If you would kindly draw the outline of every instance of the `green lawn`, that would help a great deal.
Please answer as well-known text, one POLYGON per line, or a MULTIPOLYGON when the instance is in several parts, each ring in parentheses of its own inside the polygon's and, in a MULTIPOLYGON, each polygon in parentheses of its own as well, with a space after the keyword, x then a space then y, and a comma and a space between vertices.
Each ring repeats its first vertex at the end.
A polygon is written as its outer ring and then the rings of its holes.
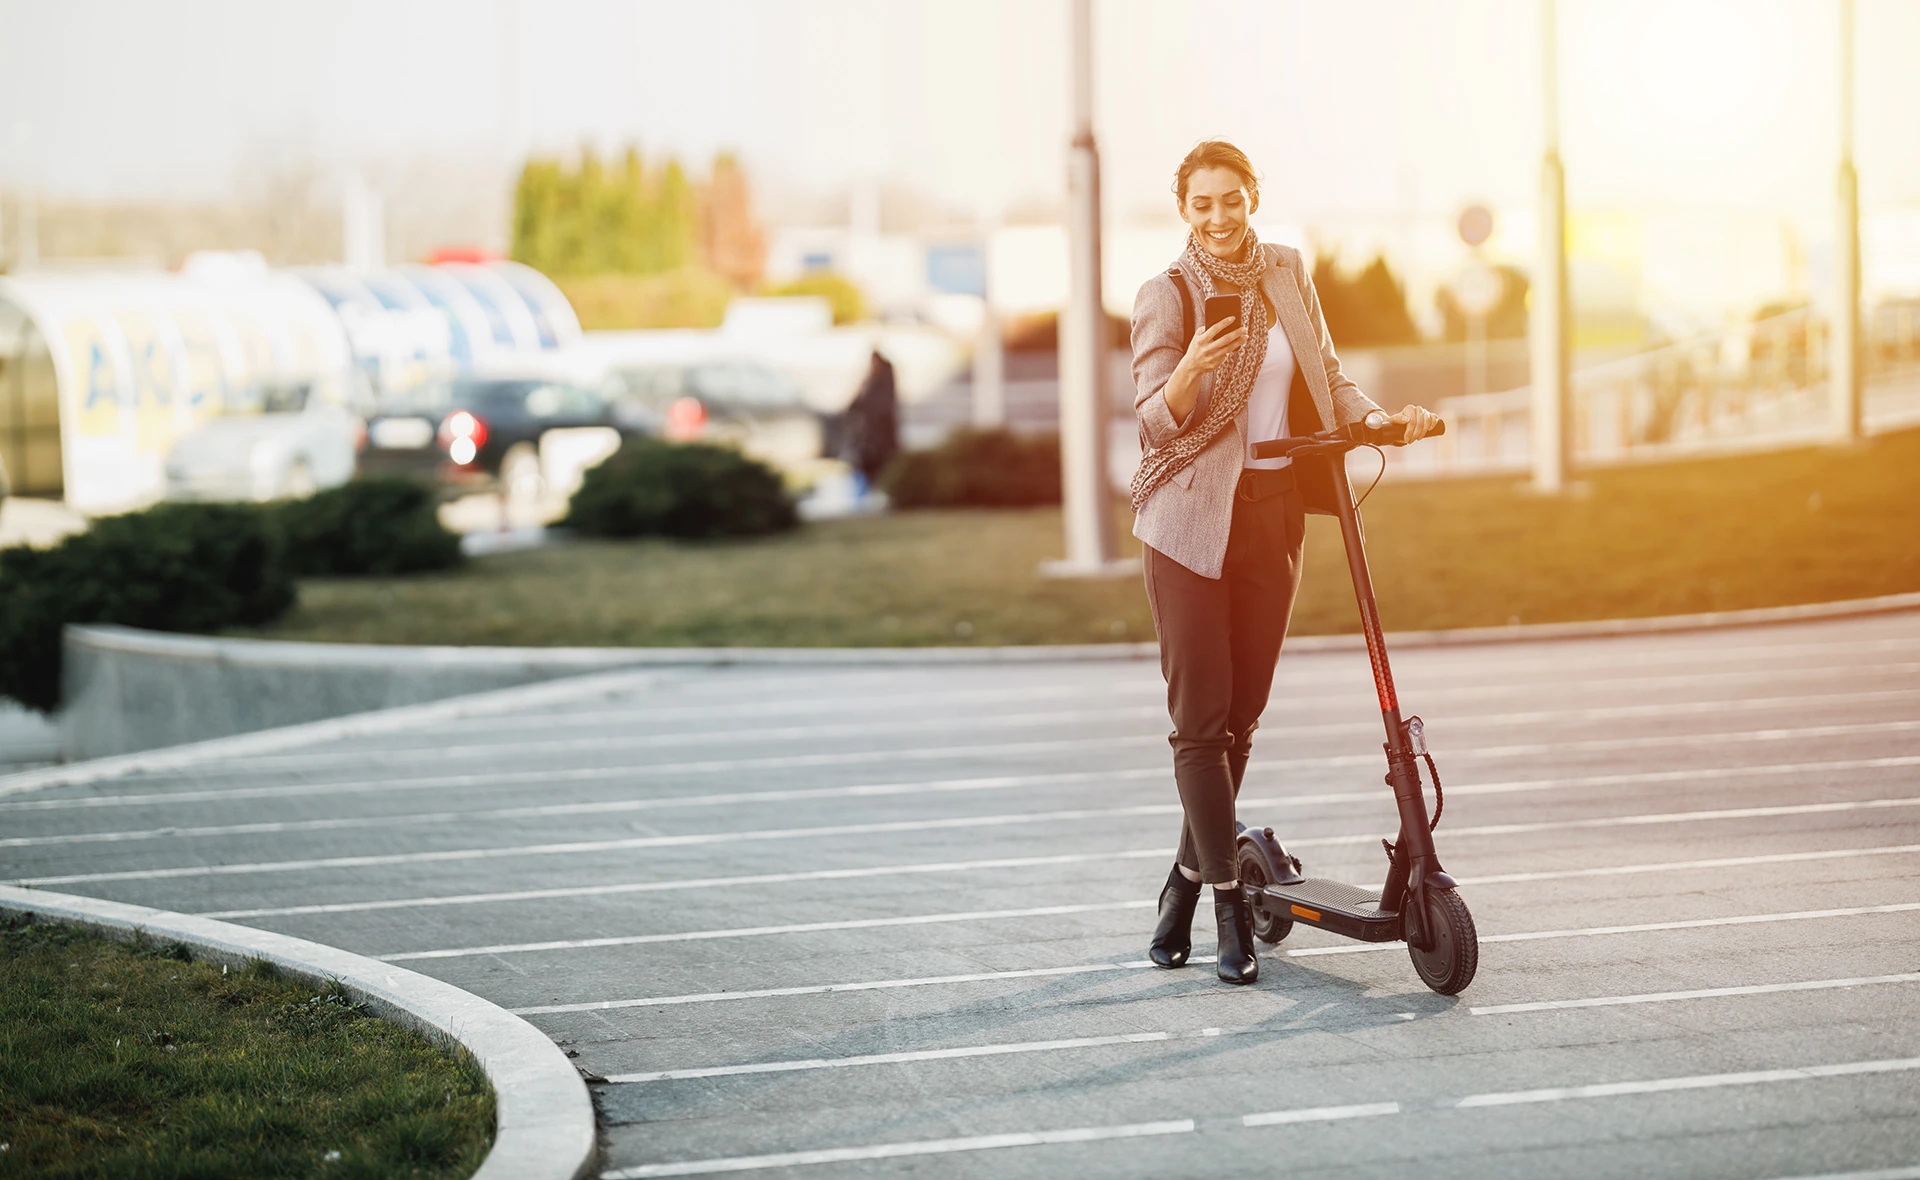
POLYGON ((224 971, 220 965, 188 961, 180 949, 112 943, 54 925, 0 928, 0 1175, 97 1180, 236 1177, 465 1177, 477 1169, 493 1138, 494 1100, 485 1076, 469 1056, 449 1056, 414 1032, 364 1014, 333 990, 281 979, 270 969, 224 971))
MULTIPOLYGON (((919 512, 810 525, 795 534, 757 541, 582 543, 481 559, 447 576, 303 582, 300 606, 265 634, 278 638, 405 643, 580 645, 876 645, 1068 643, 1152 639, 1151 621, 1138 577, 1085 583, 1042 580, 1035 567, 1062 552, 1057 510, 919 512)), ((1593 472, 1579 495, 1540 499, 1513 478, 1382 485, 1364 508, 1383 620, 1396 630, 1653 615, 1813 602, 1920 590, 1920 431, 1906 431, 1848 449, 1817 448, 1593 472)), ((1310 519, 1306 580, 1292 627, 1297 635, 1358 629, 1336 527, 1329 518, 1310 519)))

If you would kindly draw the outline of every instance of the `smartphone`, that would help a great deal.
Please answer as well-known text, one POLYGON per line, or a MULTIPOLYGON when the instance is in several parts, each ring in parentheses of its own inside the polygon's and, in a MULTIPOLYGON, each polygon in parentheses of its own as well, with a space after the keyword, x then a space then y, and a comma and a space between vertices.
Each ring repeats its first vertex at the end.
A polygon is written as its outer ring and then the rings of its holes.
POLYGON ((1217 295, 1206 298, 1204 308, 1204 327, 1210 328, 1222 321, 1236 318, 1240 315, 1241 301, 1239 295, 1217 295))

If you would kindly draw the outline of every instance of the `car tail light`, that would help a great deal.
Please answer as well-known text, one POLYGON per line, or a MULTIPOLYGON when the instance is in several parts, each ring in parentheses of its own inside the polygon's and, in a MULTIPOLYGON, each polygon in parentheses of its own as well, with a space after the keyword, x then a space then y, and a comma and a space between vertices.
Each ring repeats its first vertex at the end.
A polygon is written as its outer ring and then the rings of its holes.
POLYGON ((664 432, 669 439, 684 440, 699 437, 708 419, 707 409, 699 399, 690 396, 678 398, 669 405, 665 417, 664 432))
POLYGON ((353 448, 356 454, 363 452, 367 449, 369 441, 368 425, 364 417, 355 415, 352 420, 353 440, 353 448))
POLYGON ((473 462, 488 436, 488 430, 484 419, 466 410, 459 410, 448 416, 443 422, 440 429, 441 442, 448 452, 450 458, 455 464, 463 466, 473 462))

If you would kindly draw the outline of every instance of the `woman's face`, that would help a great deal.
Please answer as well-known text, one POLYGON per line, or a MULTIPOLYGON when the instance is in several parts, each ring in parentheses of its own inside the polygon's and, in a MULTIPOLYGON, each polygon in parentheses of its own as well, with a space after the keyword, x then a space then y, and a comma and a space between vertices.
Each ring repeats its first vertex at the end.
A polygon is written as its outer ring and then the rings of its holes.
POLYGON ((1230 168, 1207 167, 1195 170, 1189 177, 1182 215, 1206 250, 1216 257, 1226 260, 1237 259, 1244 245, 1248 223, 1254 203, 1241 176, 1230 168))

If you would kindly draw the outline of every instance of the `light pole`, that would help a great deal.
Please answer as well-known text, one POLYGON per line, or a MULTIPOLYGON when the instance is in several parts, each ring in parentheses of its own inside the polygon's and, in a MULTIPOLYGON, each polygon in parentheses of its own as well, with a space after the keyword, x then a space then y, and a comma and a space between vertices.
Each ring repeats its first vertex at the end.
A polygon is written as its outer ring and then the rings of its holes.
POLYGON ((1854 0, 1839 0, 1839 145, 1836 260, 1830 355, 1830 425, 1835 440, 1844 444, 1859 441, 1862 431, 1862 349, 1860 308, 1861 276, 1857 176, 1854 165, 1854 0))
POLYGON ((1543 148, 1536 271, 1532 290, 1531 357, 1532 403, 1532 473, 1534 490, 1544 493, 1563 492, 1572 472, 1570 351, 1570 317, 1566 251, 1565 177, 1559 154, 1555 0, 1542 0, 1543 148))
POLYGON ((1066 554, 1063 560, 1045 563, 1041 571, 1052 576, 1100 576, 1129 568, 1116 562, 1106 461, 1106 438, 1109 414, 1105 392, 1106 324, 1102 301, 1099 165, 1093 130, 1091 0, 1071 0, 1072 100, 1075 132, 1070 147, 1070 207, 1069 212, 1070 294, 1059 332, 1059 402, 1063 519, 1066 554))

